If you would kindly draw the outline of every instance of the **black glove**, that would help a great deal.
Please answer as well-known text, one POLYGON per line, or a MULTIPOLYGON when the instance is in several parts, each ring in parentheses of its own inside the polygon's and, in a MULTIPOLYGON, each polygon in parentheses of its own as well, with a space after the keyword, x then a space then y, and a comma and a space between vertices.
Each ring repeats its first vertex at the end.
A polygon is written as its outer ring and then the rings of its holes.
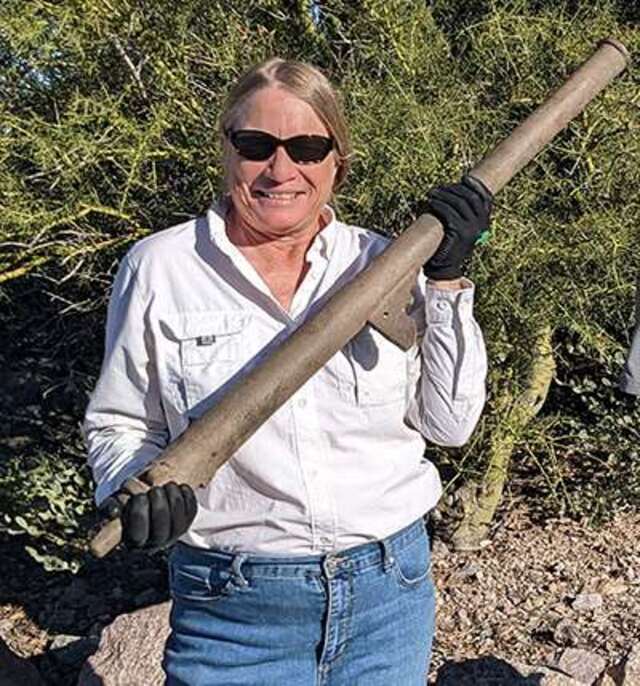
POLYGON ((197 513, 197 501, 193 490, 189 485, 170 482, 160 487, 153 487, 146 493, 129 496, 123 507, 121 502, 128 494, 121 490, 110 496, 100 505, 100 512, 110 518, 120 517, 123 531, 123 540, 127 547, 148 550, 157 550, 171 545, 183 534, 187 531, 197 513))
POLYGON ((427 195, 427 210, 439 219, 444 228, 444 237, 436 252, 422 269, 428 278, 442 280, 459 278, 462 274, 462 265, 471 254, 476 243, 481 236, 488 231, 492 201, 492 194, 480 181, 465 175, 460 183, 434 189, 427 195))

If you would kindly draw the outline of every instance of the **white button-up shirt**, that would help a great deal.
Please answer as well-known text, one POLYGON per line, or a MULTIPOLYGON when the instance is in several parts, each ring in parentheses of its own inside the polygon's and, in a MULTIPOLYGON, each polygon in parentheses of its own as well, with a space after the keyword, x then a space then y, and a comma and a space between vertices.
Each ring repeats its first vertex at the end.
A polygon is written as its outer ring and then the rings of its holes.
MULTIPOLYGON (((198 513, 188 533, 181 540, 195 546, 267 555, 304 555, 339 550, 387 536, 414 521, 437 503, 442 489, 436 468, 424 457, 425 439, 441 445, 461 445, 470 437, 485 401, 486 354, 481 332, 473 317, 473 285, 459 290, 443 290, 427 285, 421 273, 414 291, 413 314, 421 343, 405 353, 368 325, 314 375, 248 439, 205 488, 197 489, 198 513)), ((222 205, 203 217, 160 232, 137 243, 121 262, 109 304, 104 363, 83 423, 89 461, 97 485, 96 500, 99 504, 131 475, 138 474, 197 417, 220 398, 227 386, 296 329, 315 308, 368 264, 388 243, 387 237, 337 221, 330 208, 325 208, 326 222, 306 253, 310 267, 287 312, 279 305, 258 273, 227 237, 222 205)))

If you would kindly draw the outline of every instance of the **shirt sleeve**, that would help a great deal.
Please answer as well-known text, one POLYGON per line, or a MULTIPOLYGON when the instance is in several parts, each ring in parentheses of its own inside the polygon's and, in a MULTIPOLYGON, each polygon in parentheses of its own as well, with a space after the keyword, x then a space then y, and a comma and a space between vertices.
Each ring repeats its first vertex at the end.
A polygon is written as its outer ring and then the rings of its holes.
POLYGON ((413 400, 409 405, 407 419, 428 440, 441 446, 461 446, 468 440, 480 417, 486 398, 487 356, 482 332, 473 315, 474 285, 465 278, 463 288, 458 290, 439 289, 427 283, 425 291, 425 328, 421 343, 422 370, 413 400))
POLYGON ((99 504, 128 478, 141 472, 167 445, 169 433, 161 402, 154 352, 153 338, 149 322, 148 308, 137 284, 137 275, 129 260, 125 257, 116 277, 108 308, 104 358, 99 379, 88 406, 82 429, 88 449, 88 463, 92 470, 96 485, 95 500, 99 504))

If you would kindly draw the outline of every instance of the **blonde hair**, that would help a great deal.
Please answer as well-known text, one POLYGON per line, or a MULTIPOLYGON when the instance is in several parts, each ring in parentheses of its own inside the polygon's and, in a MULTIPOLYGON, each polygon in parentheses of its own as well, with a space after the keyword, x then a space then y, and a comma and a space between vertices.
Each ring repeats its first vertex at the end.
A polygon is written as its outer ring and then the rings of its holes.
POLYGON ((278 86, 310 105, 327 129, 334 140, 334 150, 338 165, 334 185, 334 190, 344 182, 350 165, 351 149, 347 124, 342 109, 339 97, 327 78, 316 68, 306 63, 278 58, 270 58, 252 68, 241 77, 230 92, 219 120, 220 134, 224 137, 226 130, 230 129, 245 101, 257 91, 268 86, 278 86))

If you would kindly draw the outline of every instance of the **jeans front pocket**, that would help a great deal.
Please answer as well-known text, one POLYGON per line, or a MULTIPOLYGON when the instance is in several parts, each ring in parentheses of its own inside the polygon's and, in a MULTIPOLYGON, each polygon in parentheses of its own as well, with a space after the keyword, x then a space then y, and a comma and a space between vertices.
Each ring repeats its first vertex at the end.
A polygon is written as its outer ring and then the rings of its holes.
POLYGON ((431 569, 431 558, 427 534, 425 533, 413 541, 405 547, 395 550, 393 554, 394 560, 393 566, 396 578, 401 587, 409 589, 417 588, 423 582, 430 577, 431 569))
POLYGON ((194 602, 209 602, 217 600, 223 597, 229 597, 236 591, 238 587, 234 580, 230 566, 210 565, 201 565, 171 560, 169 566, 170 591, 174 600, 194 602))

